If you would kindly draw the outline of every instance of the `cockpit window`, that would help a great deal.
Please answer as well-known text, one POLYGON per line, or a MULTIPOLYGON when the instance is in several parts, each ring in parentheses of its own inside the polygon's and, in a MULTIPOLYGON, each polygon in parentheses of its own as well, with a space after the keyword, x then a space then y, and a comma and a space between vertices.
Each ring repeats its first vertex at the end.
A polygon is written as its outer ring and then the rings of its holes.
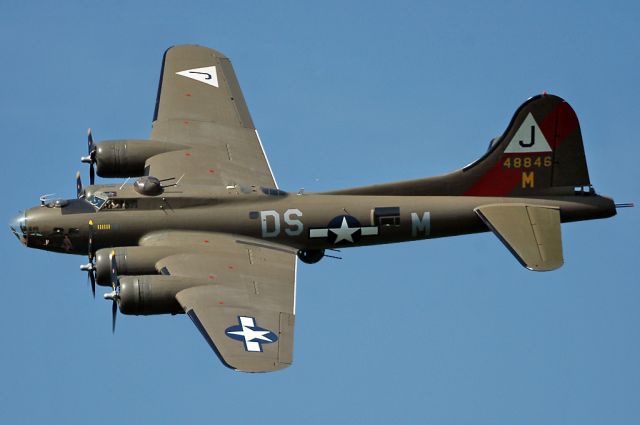
POLYGON ((271 196, 286 196, 289 194, 288 193, 279 189, 275 188, 271 188, 261 187, 261 191, 265 194, 271 196))
POLYGON ((84 199, 99 210, 119 210, 134 209, 138 207, 138 203, 137 199, 130 199, 114 198, 118 194, 113 191, 109 191, 105 192, 99 191, 84 199))

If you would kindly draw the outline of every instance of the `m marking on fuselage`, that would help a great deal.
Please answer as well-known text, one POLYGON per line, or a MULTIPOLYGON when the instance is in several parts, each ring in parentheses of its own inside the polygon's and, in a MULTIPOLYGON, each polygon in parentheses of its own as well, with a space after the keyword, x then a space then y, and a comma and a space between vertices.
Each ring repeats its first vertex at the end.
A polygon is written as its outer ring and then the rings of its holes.
POLYGON ((430 212, 424 212, 421 218, 417 213, 413 212, 411 213, 412 235, 413 237, 424 236, 429 236, 431 231, 430 218, 430 212))

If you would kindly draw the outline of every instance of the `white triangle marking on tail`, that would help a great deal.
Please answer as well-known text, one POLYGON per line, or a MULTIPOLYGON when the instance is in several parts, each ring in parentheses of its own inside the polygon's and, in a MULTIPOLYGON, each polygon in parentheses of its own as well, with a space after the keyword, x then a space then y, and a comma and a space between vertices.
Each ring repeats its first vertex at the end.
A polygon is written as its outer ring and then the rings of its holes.
POLYGON ((207 67, 195 68, 182 71, 176 72, 176 74, 196 80, 215 87, 219 87, 216 66, 209 66, 207 67))
POLYGON ((524 153, 547 152, 551 152, 552 150, 549 144, 536 121, 531 113, 529 113, 516 132, 504 152, 505 153, 524 153))

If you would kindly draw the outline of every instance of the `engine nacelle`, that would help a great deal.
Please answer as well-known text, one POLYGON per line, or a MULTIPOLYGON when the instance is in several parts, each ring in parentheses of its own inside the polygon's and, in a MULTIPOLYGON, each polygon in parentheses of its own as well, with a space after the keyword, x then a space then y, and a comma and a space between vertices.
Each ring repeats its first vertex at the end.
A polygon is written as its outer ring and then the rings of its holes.
POLYGON ((117 267, 119 275, 151 275, 158 274, 155 265, 157 261, 176 252, 175 248, 163 246, 146 246, 144 247, 138 246, 132 247, 104 248, 96 251, 95 259, 96 273, 96 281, 99 285, 106 286, 110 286, 110 270, 111 266, 110 257, 111 252, 115 251, 117 267))
POLYGON ((194 282, 187 279, 169 276, 155 275, 143 275, 141 276, 121 276, 119 279, 120 284, 119 301, 119 309, 122 314, 135 315, 174 314, 184 313, 183 309, 175 298, 176 294, 184 289, 194 286, 194 282))
POLYGON ((297 255, 300 260, 305 263, 309 264, 313 264, 318 262, 324 257, 325 253, 324 248, 319 250, 298 250, 297 255))
POLYGON ((146 161, 151 157, 159 154, 188 148, 187 146, 166 142, 150 140, 109 140, 96 143, 95 159, 97 168, 96 171, 99 176, 107 178, 121 178, 137 176, 143 176, 146 161))

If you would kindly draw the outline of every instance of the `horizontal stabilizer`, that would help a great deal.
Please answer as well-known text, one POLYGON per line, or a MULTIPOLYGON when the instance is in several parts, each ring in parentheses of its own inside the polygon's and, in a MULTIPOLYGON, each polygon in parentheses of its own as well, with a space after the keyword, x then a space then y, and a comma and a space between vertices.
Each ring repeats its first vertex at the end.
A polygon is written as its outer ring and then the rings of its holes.
POLYGON ((546 207, 517 204, 495 204, 478 207, 474 210, 478 215, 526 268, 536 271, 548 271, 556 269, 563 265, 563 259, 559 209, 554 207, 546 207))

